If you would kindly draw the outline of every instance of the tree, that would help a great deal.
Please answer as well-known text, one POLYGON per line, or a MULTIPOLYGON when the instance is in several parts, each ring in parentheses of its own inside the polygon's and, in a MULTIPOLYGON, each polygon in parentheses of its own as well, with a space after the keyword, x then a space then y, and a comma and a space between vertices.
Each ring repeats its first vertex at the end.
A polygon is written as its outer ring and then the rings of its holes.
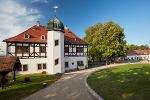
POLYGON ((128 46, 126 45, 126 41, 124 40, 125 36, 123 32, 125 30, 122 28, 117 24, 110 20, 110 21, 107 22, 103 24, 99 22, 93 26, 91 26, 85 30, 85 32, 86 36, 82 39, 89 43, 89 55, 91 55, 90 51, 91 53, 92 51, 92 55, 95 55, 97 59, 98 58, 109 58, 109 59, 121 56, 125 56, 127 54, 128 50, 128 46))
POLYGON ((148 50, 149 48, 149 46, 147 45, 143 45, 139 46, 132 44, 130 45, 128 45, 129 50, 140 50, 138 49, 143 50, 148 50))

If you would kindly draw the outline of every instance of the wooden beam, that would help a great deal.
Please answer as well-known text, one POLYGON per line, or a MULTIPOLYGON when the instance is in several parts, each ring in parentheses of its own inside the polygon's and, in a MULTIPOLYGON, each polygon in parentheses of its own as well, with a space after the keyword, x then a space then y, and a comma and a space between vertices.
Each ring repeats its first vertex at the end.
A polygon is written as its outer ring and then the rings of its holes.
POLYGON ((5 77, 4 73, 0 74, 2 75, 1 78, 1 87, 3 90, 4 86, 4 83, 5 77))
POLYGON ((13 80, 15 83, 15 70, 13 70, 13 80))

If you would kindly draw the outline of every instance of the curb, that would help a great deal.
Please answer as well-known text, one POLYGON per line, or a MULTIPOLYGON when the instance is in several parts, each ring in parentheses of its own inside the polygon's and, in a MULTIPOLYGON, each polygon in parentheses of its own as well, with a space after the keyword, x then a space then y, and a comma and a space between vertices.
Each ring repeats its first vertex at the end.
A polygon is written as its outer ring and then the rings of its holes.
POLYGON ((97 70, 92 72, 85 77, 84 82, 85 86, 87 89, 93 96, 94 97, 98 100, 105 100, 103 99, 93 90, 91 88, 88 84, 87 81, 86 81, 88 76, 96 72, 97 71, 101 70, 103 69, 99 69, 97 70))

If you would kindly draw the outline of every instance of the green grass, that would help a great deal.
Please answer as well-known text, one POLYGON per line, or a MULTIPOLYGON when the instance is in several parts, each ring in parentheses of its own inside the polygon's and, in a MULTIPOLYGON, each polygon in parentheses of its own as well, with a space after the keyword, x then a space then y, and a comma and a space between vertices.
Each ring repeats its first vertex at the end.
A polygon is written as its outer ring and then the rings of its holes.
MULTIPOLYGON (((41 74, 34 74, 32 75, 16 76, 16 81, 11 83, 4 88, 5 89, 0 89, 0 100, 18 100, 31 94, 32 94, 37 91, 41 89, 42 89, 42 83, 47 83, 47 85, 49 85, 53 82, 57 80, 57 78, 61 76, 62 74, 55 75, 41 74), (25 77, 29 77, 31 78, 31 82, 24 83, 24 79, 25 77)), ((8 79, 11 81, 12 81, 12 78, 8 79)))
POLYGON ((116 67, 106 69, 98 71, 91 75, 87 78, 87 81, 91 88, 105 100, 150 100, 150 64, 127 64, 129 65, 124 65, 116 67))

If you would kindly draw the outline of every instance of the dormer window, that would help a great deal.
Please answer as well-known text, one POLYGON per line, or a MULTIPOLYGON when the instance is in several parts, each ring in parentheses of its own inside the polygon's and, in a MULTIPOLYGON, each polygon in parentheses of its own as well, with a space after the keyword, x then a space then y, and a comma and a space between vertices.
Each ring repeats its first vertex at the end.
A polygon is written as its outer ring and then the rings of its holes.
POLYGON ((24 37, 25 39, 29 39, 29 34, 25 34, 24 37))
POLYGON ((45 40, 45 36, 43 34, 41 37, 41 40, 45 40))
POLYGON ((75 41, 78 41, 78 38, 75 38, 75 41))

